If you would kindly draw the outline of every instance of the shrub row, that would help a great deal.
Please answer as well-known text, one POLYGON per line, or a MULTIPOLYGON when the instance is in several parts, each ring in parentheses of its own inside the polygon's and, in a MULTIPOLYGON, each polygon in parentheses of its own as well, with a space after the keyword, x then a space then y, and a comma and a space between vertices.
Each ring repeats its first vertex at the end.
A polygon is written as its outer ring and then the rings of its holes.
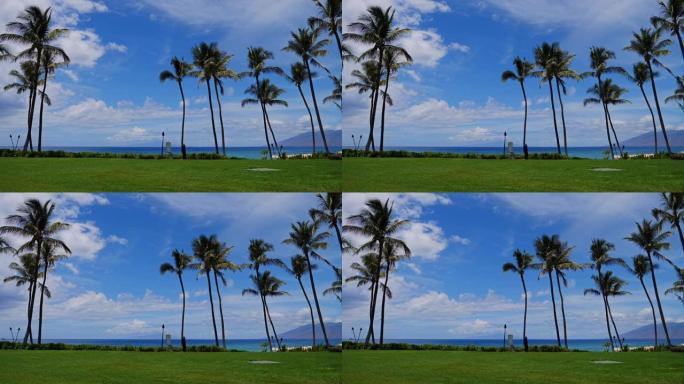
MULTIPOLYGON (((78 351, 122 351, 145 352, 168 352, 166 351, 179 352, 183 350, 180 348, 142 347, 140 346, 113 346, 103 345, 81 344, 49 343, 39 344, 28 344, 16 343, 4 341, 0 341, 0 350, 22 349, 25 350, 55 350, 78 351)), ((214 346, 202 345, 197 346, 187 346, 187 352, 241 352, 240 350, 232 349, 226 349, 214 346)))
MULTIPOLYGON (((31 152, 15 151, 7 149, 0 149, 0 157, 16 157, 39 158, 90 158, 113 159, 130 159, 153 160, 180 160, 183 158, 179 155, 174 155, 162 156, 158 154, 117 153, 99 152, 71 152, 60 150, 51 150, 39 152, 31 152)), ((187 159, 192 160, 239 160, 245 158, 233 157, 228 157, 213 153, 191 153, 187 155, 187 159)), ((341 153, 333 154, 317 153, 311 156, 297 155, 293 155, 283 158, 283 160, 327 159, 337 160, 341 160, 341 153)))

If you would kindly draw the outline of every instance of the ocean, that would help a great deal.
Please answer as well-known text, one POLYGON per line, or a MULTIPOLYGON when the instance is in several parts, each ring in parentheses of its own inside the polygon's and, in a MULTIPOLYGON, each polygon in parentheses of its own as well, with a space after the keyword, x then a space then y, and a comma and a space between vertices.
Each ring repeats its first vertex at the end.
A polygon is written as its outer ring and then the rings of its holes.
MULTIPOLYGON (((472 345, 486 347, 500 347, 504 345, 503 338, 498 340, 494 339, 387 339, 386 342, 397 343, 404 343, 420 345, 427 344, 432 344, 462 346, 467 346, 472 345)), ((568 344, 569 348, 596 352, 600 352, 605 350, 604 344, 608 339, 569 339, 568 344)), ((643 339, 635 340, 626 339, 624 343, 630 347, 653 346, 653 340, 647 340, 643 339)), ((528 339, 529 346, 540 345, 556 345, 556 339, 528 339)), ((513 346, 523 348, 522 340, 515 339, 513 346)), ((672 339, 673 345, 679 345, 684 343, 684 339, 672 339)))

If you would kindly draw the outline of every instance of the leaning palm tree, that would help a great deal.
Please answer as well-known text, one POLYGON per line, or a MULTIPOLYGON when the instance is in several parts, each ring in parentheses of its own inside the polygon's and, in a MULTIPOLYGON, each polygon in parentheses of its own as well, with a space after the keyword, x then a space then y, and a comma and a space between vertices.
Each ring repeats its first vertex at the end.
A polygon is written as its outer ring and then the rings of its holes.
MULTIPOLYGON (((56 205, 49 200, 43 203, 36 199, 29 199, 18 208, 18 213, 11 215, 6 218, 7 225, 0 227, 0 234, 10 234, 26 238, 29 240, 18 248, 17 253, 29 250, 35 250, 36 266, 45 261, 44 247, 48 246, 55 251, 61 250, 70 253, 69 247, 61 240, 56 237, 59 233, 68 228, 69 224, 58 221, 53 221, 53 216, 56 205)), ((31 325, 38 284, 34 284, 29 306, 28 323, 23 342, 26 343, 28 336, 31 332, 31 325)), ((42 321, 39 322, 38 343, 41 344, 42 328, 42 321)), ((41 298, 44 294, 44 287, 41 287, 41 298)), ((38 279, 36 274, 33 279, 36 283, 38 279)), ((48 266, 43 266, 44 273, 48 266)), ((46 281, 44 275, 42 283, 46 281)))
POLYGON ((549 278, 550 295, 552 300, 554 321, 557 340, 557 345, 561 347, 561 342, 557 316, 555 297, 553 280, 552 276, 554 271, 557 258, 557 243, 559 242, 558 235, 549 236, 547 235, 543 235, 535 240, 534 244, 536 255, 539 260, 539 263, 533 264, 532 268, 539 269, 541 275, 547 274, 549 278))
POLYGON ((402 67, 410 65, 413 61, 412 57, 410 55, 404 48, 398 47, 387 47, 384 52, 384 56, 382 62, 383 70, 385 76, 381 115, 381 127, 380 152, 384 151, 385 114, 387 104, 392 105, 391 99, 388 103, 388 89, 390 80, 402 67))
POLYGON ((624 239, 632 242, 645 251, 651 267, 650 271, 657 304, 659 311, 661 322, 663 326, 668 346, 670 346, 671 342, 658 290, 653 259, 656 258, 671 263, 660 251, 670 249, 670 244, 665 240, 672 234, 668 231, 663 231, 660 223, 654 223, 645 219, 640 223, 636 223, 637 230, 624 239))
MULTIPOLYGON (((308 263, 307 258, 301 255, 291 257, 290 262, 290 266, 285 269, 294 277, 295 277, 300 287, 309 308, 312 331, 312 346, 316 346, 316 338, 315 327, 314 312, 305 288, 302 281, 302 277, 308 273, 308 263)), ((315 270, 317 266, 313 264, 311 270, 315 270)))
POLYGON ((581 76, 571 68, 571 66, 575 56, 566 51, 561 50, 558 45, 557 48, 554 52, 554 63, 552 66, 552 72, 555 80, 557 93, 561 112, 561 121, 563 129, 564 152, 566 156, 568 156, 567 133, 562 95, 567 94, 566 89, 566 79, 570 79, 579 80, 581 76))
POLYGON ((384 271, 384 282, 382 283, 383 293, 381 304, 381 316, 380 339, 380 345, 384 345, 384 334, 385 312, 385 304, 386 298, 391 298, 391 292, 388 292, 389 276, 391 271, 396 269, 396 266, 399 261, 410 258, 411 254, 410 249, 403 244, 399 244, 398 242, 385 242, 384 245, 383 255, 385 268, 384 271))
POLYGON ((327 53, 325 46, 329 44, 329 40, 325 39, 319 39, 319 30, 307 28, 299 28, 297 32, 291 32, 291 37, 286 47, 282 50, 294 53, 300 57, 306 68, 306 73, 308 77, 311 95, 313 102, 319 129, 326 153, 330 154, 316 97, 311 68, 313 66, 325 68, 319 61, 319 57, 324 57, 327 53))
POLYGON ((171 60, 171 66, 173 67, 173 71, 165 70, 160 73, 159 78, 162 83, 168 80, 176 81, 178 85, 182 100, 182 114, 181 137, 181 151, 183 159, 187 159, 187 153, 184 141, 185 122, 186 112, 186 104, 183 86, 182 85, 183 79, 191 73, 193 67, 192 64, 185 62, 184 60, 174 56, 171 60))
POLYGON ((683 251, 684 249, 684 233, 682 229, 682 224, 684 221, 684 193, 671 193, 661 193, 660 208, 655 208, 651 211, 654 217, 663 224, 669 224, 672 229, 676 229, 679 236, 683 251))
POLYGON ((296 62, 290 66, 290 73, 286 74, 286 78, 293 84, 297 87, 303 102, 308 112, 311 129, 312 139, 312 154, 316 154, 315 130, 314 121, 312 113, 307 100, 303 92, 302 88, 302 84, 308 79, 305 65, 300 62, 296 62))
POLYGON ((659 58, 670 53, 668 46, 672 44, 671 40, 661 38, 661 30, 655 30, 648 28, 642 28, 638 33, 634 33, 630 45, 625 48, 625 50, 634 52, 643 58, 643 60, 648 66, 653 93, 660 124, 661 130, 663 134, 668 152, 671 156, 672 152, 666 130, 655 83, 653 66, 663 66, 659 58))
MULTIPOLYGON (((14 21, 7 24, 8 33, 0 34, 0 42, 11 42, 29 47, 15 55, 17 59, 21 59, 26 58, 33 62, 39 68, 43 62, 43 55, 45 51, 64 52, 60 49, 52 44, 67 33, 67 29, 51 27, 52 21, 52 9, 48 8, 44 10, 36 6, 29 6, 17 17, 17 21, 14 21)), ((35 71, 31 80, 32 88, 30 94, 28 126, 28 131, 23 150, 33 150, 32 135, 32 129, 33 119, 38 92, 39 79, 40 71, 35 71)))
POLYGON ((672 287, 668 288, 665 292, 666 295, 672 293, 684 304, 684 268, 677 268, 678 279, 673 283, 672 287))
POLYGON ((323 256, 319 254, 319 250, 323 250, 327 249, 327 244, 326 239, 330 236, 329 232, 319 232, 319 222, 299 221, 292 224, 290 233, 288 238, 283 241, 283 243, 293 245, 299 249, 306 260, 311 288, 317 311, 320 326, 323 334, 326 347, 330 346, 322 313, 320 307, 311 266, 311 259, 318 259, 328 262, 323 256))
POLYGON ((287 107, 288 103, 285 101, 278 98, 286 91, 271 83, 269 79, 264 79, 260 82, 258 90, 253 84, 244 93, 255 96, 252 98, 247 98, 242 100, 242 106, 250 104, 261 104, 265 126, 267 126, 269 130, 278 154, 281 155, 280 148, 278 144, 270 122, 267 106, 280 105, 287 107))
POLYGON ((534 69, 534 64, 525 59, 517 56, 514 60, 515 71, 509 70, 505 71, 502 75, 502 81, 505 82, 511 80, 515 80, 520 84, 524 100, 524 105, 525 111, 524 115, 523 136, 523 150, 525 159, 528 159, 527 134, 528 105, 528 101, 525 86, 524 84, 526 80, 532 73, 534 69))
MULTIPOLYGON (((609 304, 608 297, 613 296, 621 296, 629 293, 622 290, 622 288, 626 283, 625 281, 613 275, 613 271, 606 271, 602 276, 593 275, 591 277, 595 284, 596 288, 584 289, 584 296, 589 295, 602 296, 606 304, 605 308, 606 312, 606 323, 612 350, 615 350, 610 327, 609 319, 612 318, 609 304)), ((617 339, 620 340, 620 336, 616 334, 617 339)), ((613 323, 616 332, 618 330, 613 323)))
POLYGON ((192 261, 192 257, 177 249, 174 249, 171 255, 173 259, 173 264, 168 262, 163 263, 160 267, 160 274, 171 273, 175 273, 178 277, 181 288, 182 296, 182 307, 181 330, 181 343, 183 351, 186 351, 186 340, 184 336, 184 326, 186 302, 186 294, 182 277, 183 271, 191 265, 192 261))
MULTIPOLYGON (((654 137, 654 155, 658 155, 658 138, 656 121, 654 113, 644 87, 645 83, 650 80, 651 74, 646 63, 640 62, 633 65, 633 69, 631 74, 627 74, 628 78, 639 87, 650 113, 653 127, 654 137)), ((652 75, 657 76, 657 71, 652 75)))
POLYGON ((555 100, 553 92, 553 86, 552 82, 555 77, 555 68, 557 57, 557 52, 560 51, 559 44, 557 43, 550 44, 545 42, 540 46, 536 47, 534 52, 535 62, 539 70, 533 73, 535 76, 540 77, 542 82, 548 82, 551 106, 552 106, 553 118, 554 127, 558 154, 561 154, 560 138, 559 136, 555 105, 555 100))
POLYGON ((219 50, 216 46, 212 52, 214 69, 212 75, 219 113, 219 120, 221 128, 221 134, 222 152, 225 157, 226 155, 226 146, 225 133, 222 110, 222 105, 220 95, 224 95, 224 88, 223 79, 225 78, 234 80, 238 80, 240 76, 234 71, 228 67, 233 55, 228 54, 219 50))
POLYGON ((219 303, 219 313, 221 321, 222 341, 223 348, 226 348, 226 341, 225 324, 222 306, 222 298, 220 290, 219 277, 224 286, 228 284, 225 278, 224 271, 233 271, 233 272, 241 270, 244 266, 233 263, 229 258, 230 253, 233 247, 228 246, 224 243, 220 242, 217 238, 213 238, 211 244, 213 257, 212 270, 219 303))
MULTIPOLYGON (((604 107, 607 127, 610 127, 617 146, 621 156, 625 155, 624 154, 615 130, 610 113, 609 105, 616 105, 629 103, 629 101, 621 97, 627 90, 612 82, 610 78, 601 82, 600 85, 595 85, 587 90, 587 92, 594 97, 585 98, 584 105, 595 104, 602 104, 604 107)), ((610 140, 610 130, 609 133, 609 145, 611 145, 611 153, 614 157, 612 146, 612 142, 610 140)))
POLYGON ((647 257, 643 255, 639 255, 632 258, 632 265, 627 268, 634 276, 638 278, 650 305, 652 314, 654 330, 654 339, 655 341, 654 346, 658 346, 658 339, 657 332, 658 332, 655 308, 652 301, 647 288, 644 282, 644 277, 650 273, 652 267, 647 257))
POLYGON ((682 38, 682 30, 684 30, 684 0, 658 0, 660 15, 658 16, 654 16, 651 18, 651 22, 655 28, 669 33, 677 38, 683 58, 684 58, 684 42, 682 38))
POLYGON ((190 265, 189 267, 198 271, 198 275, 205 275, 207 280, 208 293, 210 301, 210 306, 212 318, 213 330, 215 338, 215 345, 219 347, 219 342, 214 309, 213 296, 213 290, 210 276, 215 263, 214 244, 216 241, 216 235, 207 236, 205 235, 201 235, 192 241, 193 256, 196 262, 190 265))
POLYGON ((309 214, 316 220, 328 225, 328 227, 334 229, 336 234, 341 252, 343 248, 343 241, 340 229, 342 222, 342 193, 336 192, 329 192, 324 194, 320 193, 316 194, 317 203, 317 207, 310 209, 309 214))
POLYGON ((343 49, 340 36, 342 33, 342 0, 312 0, 317 7, 318 11, 318 16, 313 16, 308 19, 308 23, 311 28, 315 30, 326 30, 328 34, 334 37, 340 54, 340 59, 343 60, 343 49))
POLYGON ((503 265, 503 272, 516 272, 520 277, 524 293, 524 311, 523 334, 523 342, 525 351, 528 352, 528 343, 526 331, 527 314, 528 304, 528 296, 524 276, 525 272, 531 268, 534 257, 527 252, 519 249, 516 249, 513 254, 515 259, 515 263, 508 262, 503 265))
POLYGON ((43 75, 41 97, 39 115, 38 152, 42 151, 43 115, 46 93, 46 88, 49 76, 54 74, 58 68, 66 66, 70 63, 70 59, 63 49, 57 47, 48 46, 44 47, 41 65, 43 75))
MULTIPOLYGON (((256 275, 251 275, 250 278, 252 281, 254 288, 247 288, 242 291, 242 295, 251 295, 260 296, 262 303, 262 307, 265 329, 270 351, 273 351, 273 348, 267 320, 268 312, 266 297, 273 296, 280 296, 288 294, 280 289, 280 287, 285 284, 282 280, 272 276, 270 271, 265 271, 261 273, 257 272, 256 275)), ((277 335, 275 340, 278 340, 277 335)))
POLYGON ((194 70, 190 74, 195 77, 197 77, 200 82, 206 82, 208 99, 210 111, 213 135, 215 147, 215 153, 219 155, 219 148, 215 122, 211 89, 210 82, 215 76, 217 71, 216 62, 216 57, 215 53, 218 49, 217 44, 213 43, 209 44, 203 42, 192 48, 194 70))

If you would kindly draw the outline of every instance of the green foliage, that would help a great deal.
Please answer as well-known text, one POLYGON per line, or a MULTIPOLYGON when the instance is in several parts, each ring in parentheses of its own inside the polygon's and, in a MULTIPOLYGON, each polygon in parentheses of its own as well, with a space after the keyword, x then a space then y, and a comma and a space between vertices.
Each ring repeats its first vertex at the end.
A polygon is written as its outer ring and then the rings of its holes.
MULTIPOLYGON (((473 153, 467 153, 463 154, 459 153, 433 152, 416 152, 401 150, 389 150, 382 152, 369 152, 362 150, 343 149, 343 157, 381 158, 436 158, 459 159, 472 159, 495 160, 519 160, 523 159, 523 155, 515 155, 515 156, 473 153)), ((567 157, 563 155, 555 153, 534 153, 529 155, 529 159, 536 160, 553 160, 582 159, 577 157, 567 157)))
MULTIPOLYGON (((28 344, 16 343, 4 341, 0 341, 0 350, 14 350, 18 349, 25 350, 40 350, 63 351, 111 351, 134 352, 182 352, 182 348, 141 347, 139 346, 112 346, 102 345, 80 344, 49 343, 37 344, 28 344)), ((243 352, 235 349, 226 349, 214 346, 204 345, 198 346, 189 346, 187 349, 188 352, 243 352)))

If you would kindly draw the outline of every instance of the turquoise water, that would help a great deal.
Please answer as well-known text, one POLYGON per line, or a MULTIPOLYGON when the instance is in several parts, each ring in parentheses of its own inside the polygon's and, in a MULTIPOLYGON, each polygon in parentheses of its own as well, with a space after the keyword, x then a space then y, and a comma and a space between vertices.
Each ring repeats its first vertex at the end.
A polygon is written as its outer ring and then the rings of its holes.
MULTIPOLYGON (((432 344, 460 346, 468 346, 472 345, 484 347, 502 347, 504 343, 503 339, 498 340, 494 339, 389 339, 385 342, 396 343, 404 343, 420 345, 428 344, 432 344)), ((568 339, 568 345, 570 349, 575 349, 598 352, 605 350, 604 344, 608 339, 568 339)), ((653 339, 647 340, 643 339, 635 340, 626 339, 624 343, 630 347, 653 346, 653 339)), ((556 339, 528 339, 529 346, 554 345, 558 344, 556 339)), ((677 345, 684 343, 684 339, 672 339, 672 344, 677 345)), ((523 346, 522 340, 515 339, 514 346, 522 348, 523 346)))

